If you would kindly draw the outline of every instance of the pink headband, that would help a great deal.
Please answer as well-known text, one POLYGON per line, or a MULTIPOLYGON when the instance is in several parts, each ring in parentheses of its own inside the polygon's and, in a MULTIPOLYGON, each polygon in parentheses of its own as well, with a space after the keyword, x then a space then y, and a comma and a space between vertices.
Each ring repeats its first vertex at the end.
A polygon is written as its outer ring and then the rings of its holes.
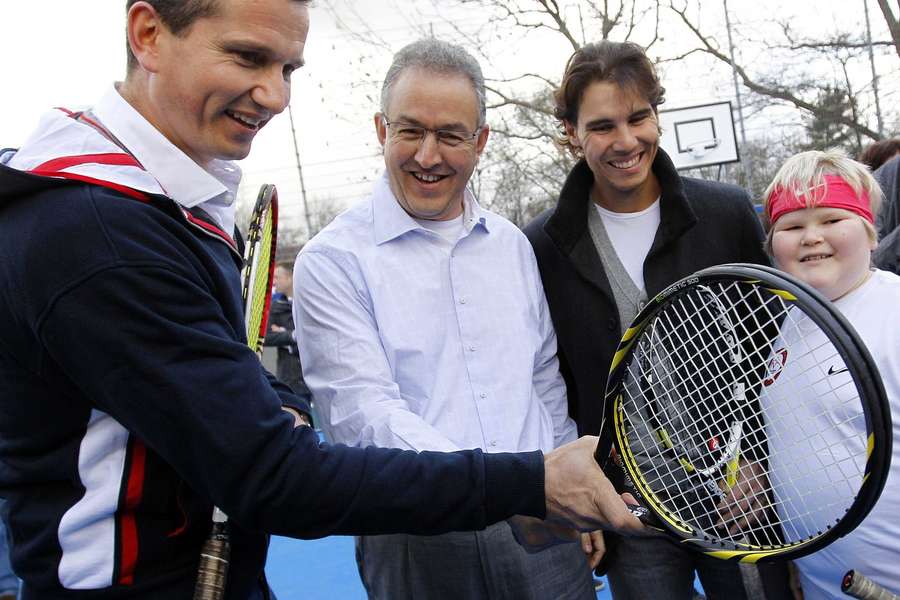
POLYGON ((767 207, 770 223, 774 224, 778 219, 786 213, 810 207, 824 207, 844 209, 855 213, 874 224, 874 219, 871 211, 869 194, 865 191, 859 196, 853 189, 842 177, 835 175, 824 175, 827 186, 827 193, 808 206, 804 198, 799 198, 791 191, 779 186, 769 195, 767 207))

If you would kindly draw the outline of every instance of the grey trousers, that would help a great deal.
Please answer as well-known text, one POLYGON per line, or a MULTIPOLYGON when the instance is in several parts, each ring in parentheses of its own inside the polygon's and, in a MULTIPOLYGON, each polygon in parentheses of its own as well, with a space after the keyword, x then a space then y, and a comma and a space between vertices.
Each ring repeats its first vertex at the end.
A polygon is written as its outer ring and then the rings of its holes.
POLYGON ((571 543, 553 547, 536 554, 527 554, 515 541, 507 523, 501 522, 479 532, 458 532, 435 536, 390 535, 361 537, 356 540, 357 561, 361 577, 370 600, 596 600, 592 575, 579 544, 571 543))
POLYGON ((698 575, 708 600, 787 600, 791 598, 785 564, 744 565, 707 556, 680 546, 663 537, 643 538, 628 538, 607 534, 608 570, 607 574, 612 596, 617 600, 691 600, 694 596, 694 576, 698 575))

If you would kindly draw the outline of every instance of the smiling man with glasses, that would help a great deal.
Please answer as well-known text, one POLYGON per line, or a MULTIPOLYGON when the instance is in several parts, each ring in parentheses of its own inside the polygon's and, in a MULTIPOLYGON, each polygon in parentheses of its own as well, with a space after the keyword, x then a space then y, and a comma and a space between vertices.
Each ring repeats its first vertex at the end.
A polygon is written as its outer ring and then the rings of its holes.
MULTIPOLYGON (((387 73, 382 93, 382 111, 374 116, 378 139, 383 147, 390 187, 402 209, 412 217, 429 221, 452 221, 462 215, 464 190, 488 139, 489 128, 485 123, 484 93, 479 91, 476 79, 484 83, 476 61, 468 57, 472 64, 463 64, 461 69, 436 69, 412 61, 414 49, 403 60, 403 50, 387 73)), ((448 50, 431 41, 422 41, 419 47, 425 52, 431 52, 437 57, 439 50, 448 50)))
MULTIPOLYGON (((354 446, 381 446, 423 451, 450 451, 479 448, 489 453, 549 450, 576 438, 575 426, 567 414, 566 393, 556 357, 556 341, 533 253, 524 235, 510 222, 481 208, 466 186, 488 139, 483 75, 476 60, 457 46, 430 39, 411 44, 396 54, 382 88, 381 110, 373 120, 387 170, 369 198, 344 213, 312 240, 298 257, 295 270, 294 313, 299 338, 317 342, 300 346, 304 375, 322 415, 321 424, 330 440, 354 446)), ((509 525, 503 521, 482 531, 427 537, 403 535, 361 537, 356 544, 360 573, 370 598, 492 599, 594 599, 590 568, 578 544, 564 544, 529 555, 514 540, 509 525)), ((600 473, 590 485, 606 482, 600 473)))

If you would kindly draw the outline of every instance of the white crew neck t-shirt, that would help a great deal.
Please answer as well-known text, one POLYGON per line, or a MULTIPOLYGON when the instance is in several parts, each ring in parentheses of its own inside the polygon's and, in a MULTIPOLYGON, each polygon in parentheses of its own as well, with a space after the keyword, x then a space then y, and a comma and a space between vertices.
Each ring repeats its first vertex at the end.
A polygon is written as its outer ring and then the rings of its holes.
POLYGON ((632 213, 619 213, 608 210, 594 203, 594 206, 601 218, 608 237, 626 271, 640 291, 646 293, 643 271, 643 265, 655 237, 661 218, 659 197, 649 207, 641 211, 632 213))

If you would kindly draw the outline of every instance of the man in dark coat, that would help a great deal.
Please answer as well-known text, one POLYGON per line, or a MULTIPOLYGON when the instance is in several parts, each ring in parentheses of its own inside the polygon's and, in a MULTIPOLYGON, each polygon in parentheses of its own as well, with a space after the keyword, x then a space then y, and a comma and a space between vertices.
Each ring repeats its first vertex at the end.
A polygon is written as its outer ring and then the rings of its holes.
POLYGON ((276 266, 274 277, 274 284, 275 292, 272 296, 269 320, 269 330, 264 341, 264 346, 277 347, 276 375, 281 382, 285 383, 299 396, 303 397, 307 402, 311 402, 311 394, 303 379, 297 344, 294 338, 294 323, 292 313, 292 300, 290 296, 293 286, 293 265, 289 262, 282 262, 276 266))
MULTIPOLYGON (((580 159, 567 178, 556 206, 539 215, 525 230, 535 250, 558 339, 559 358, 568 389, 570 415, 576 420, 580 433, 600 434, 606 378, 618 341, 628 324, 645 302, 673 282, 705 267, 728 262, 768 263, 762 247, 763 232, 746 192, 735 186, 681 177, 659 143, 658 107, 665 93, 648 58, 640 47, 629 43, 604 42, 584 46, 570 59, 560 88, 556 93, 556 117, 561 121, 561 145, 580 159)), ((743 575, 736 564, 715 560, 686 550, 662 538, 628 539, 607 535, 607 564, 612 591, 616 598, 691 598, 695 569, 710 597, 734 598, 757 597, 751 587, 762 588, 756 568, 743 575)), ((604 539, 596 532, 583 542, 598 555, 603 551, 604 539)))

